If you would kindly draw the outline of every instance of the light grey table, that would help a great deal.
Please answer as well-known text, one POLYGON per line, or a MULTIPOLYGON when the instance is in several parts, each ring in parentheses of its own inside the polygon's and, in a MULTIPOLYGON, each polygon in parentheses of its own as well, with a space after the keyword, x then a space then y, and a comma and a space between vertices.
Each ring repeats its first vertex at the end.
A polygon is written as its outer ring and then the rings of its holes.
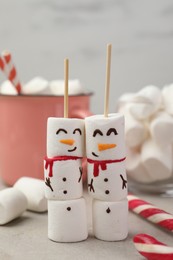
MULTIPOLYGON (((66 260, 71 259, 80 260, 101 259, 112 260, 110 259, 119 260, 139 260, 144 258, 138 254, 138 253, 134 247, 132 240, 133 236, 138 233, 147 233, 168 244, 173 246, 173 234, 161 229, 130 212, 129 215, 129 233, 128 237, 125 241, 117 242, 106 242, 95 239, 92 234, 91 213, 91 201, 85 192, 85 197, 87 202, 89 235, 88 240, 78 243, 57 243, 50 241, 47 237, 47 213, 39 214, 27 211, 19 218, 4 226, 0 226, 0 260, 16 259, 23 260, 31 259, 33 260, 37 259, 50 260, 57 259, 66 260)), ((141 193, 140 197, 151 202, 165 210, 173 214, 173 198, 165 198, 156 196, 142 195, 141 193)), ((0 182, 0 189, 5 188, 5 185, 0 182)))

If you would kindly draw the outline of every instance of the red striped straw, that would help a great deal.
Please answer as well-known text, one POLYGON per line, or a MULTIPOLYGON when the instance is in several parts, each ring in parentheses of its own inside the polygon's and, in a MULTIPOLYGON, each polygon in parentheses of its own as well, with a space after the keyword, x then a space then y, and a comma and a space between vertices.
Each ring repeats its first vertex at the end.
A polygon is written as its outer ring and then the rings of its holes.
POLYGON ((172 215, 161 209, 131 194, 128 195, 129 209, 131 210, 137 214, 141 216, 150 222, 154 223, 155 224, 172 232, 173 232, 173 215, 172 215))
POLYGON ((21 92, 21 86, 16 69, 13 62, 11 55, 11 53, 7 51, 5 51, 2 53, 2 57, 0 57, 0 67, 1 69, 4 73, 8 79, 13 85, 17 91, 19 95, 21 92))
POLYGON ((139 253, 147 259, 150 260, 173 260, 173 247, 170 247, 163 243, 157 240, 153 237, 146 234, 137 234, 133 239, 133 240, 135 247, 139 253))

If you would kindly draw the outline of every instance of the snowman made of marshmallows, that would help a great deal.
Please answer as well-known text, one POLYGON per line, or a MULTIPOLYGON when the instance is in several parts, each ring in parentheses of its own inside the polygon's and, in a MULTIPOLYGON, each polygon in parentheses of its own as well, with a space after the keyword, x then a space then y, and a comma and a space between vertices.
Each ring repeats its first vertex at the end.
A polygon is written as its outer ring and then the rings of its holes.
POLYGON ((102 115, 96 115, 85 118, 86 140, 86 147, 88 178, 88 191, 94 200, 93 201, 92 209, 93 225, 93 234, 99 239, 109 241, 115 241, 124 239, 127 237, 128 229, 127 221, 128 213, 127 190, 127 181, 125 163, 126 150, 124 136, 124 116, 118 113, 113 114, 109 114, 107 118, 102 115))
POLYGON ((57 242, 78 242, 86 239, 88 235, 86 209, 86 204, 83 197, 82 170, 82 160, 84 149, 84 120, 78 119, 49 117, 47 124, 47 155, 44 161, 45 189, 45 195, 48 200, 48 238, 57 242))

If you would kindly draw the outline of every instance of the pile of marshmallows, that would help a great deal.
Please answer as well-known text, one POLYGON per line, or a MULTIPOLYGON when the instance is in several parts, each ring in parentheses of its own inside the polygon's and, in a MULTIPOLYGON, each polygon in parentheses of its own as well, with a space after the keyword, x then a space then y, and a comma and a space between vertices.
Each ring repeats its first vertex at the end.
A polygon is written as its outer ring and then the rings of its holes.
MULTIPOLYGON (((25 84, 22 85, 21 94, 26 95, 50 95, 63 96, 64 94, 64 80, 56 80, 50 81, 50 82, 45 79, 41 77, 36 77, 31 80, 25 84)), ((83 87, 78 79, 72 79, 74 80, 69 80, 69 95, 75 95, 84 94, 88 92, 83 88, 83 87)), ((0 94, 7 95, 18 95, 16 88, 15 89, 13 85, 8 79, 1 84, 0 89, 0 94)))
POLYGON ((26 210, 29 210, 35 212, 39 212, 39 213, 47 211, 47 199, 45 198, 44 189, 44 181, 42 180, 26 177, 21 177, 14 185, 14 186, 0 191, 0 225, 4 225, 18 217, 26 210))
POLYGON ((153 182, 166 180, 173 177, 173 84, 165 86, 162 90, 154 86, 150 85, 145 87, 136 93, 126 93, 119 98, 118 105, 118 111, 125 115, 125 132, 127 148, 127 154, 126 167, 128 176, 135 181, 139 183, 153 183, 153 182))

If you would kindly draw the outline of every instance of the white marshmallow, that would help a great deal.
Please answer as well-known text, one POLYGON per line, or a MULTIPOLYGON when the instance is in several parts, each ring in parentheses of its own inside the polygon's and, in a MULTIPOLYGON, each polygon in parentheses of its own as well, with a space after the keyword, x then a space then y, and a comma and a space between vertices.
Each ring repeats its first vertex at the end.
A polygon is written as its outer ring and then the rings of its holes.
POLYGON ((68 118, 62 118, 50 117, 49 119, 48 117, 47 128, 47 156, 49 157, 62 156, 77 156, 82 157, 84 153, 84 120, 80 119, 72 118, 74 119, 68 118), (68 143, 63 142, 63 140, 71 140, 71 143, 67 144, 68 143))
POLYGON ((93 201, 93 232, 96 238, 107 241, 117 241, 122 240, 126 238, 128 233, 128 203, 127 199, 117 202, 108 202, 104 201, 96 200, 93 201))
POLYGON ((86 138, 86 150, 87 158, 92 159, 97 161, 104 160, 112 160, 124 158, 126 153, 124 131, 124 117, 123 115, 119 113, 114 113, 116 114, 109 114, 108 118, 103 116, 105 115, 96 115, 88 117, 85 118, 86 138), (104 145, 114 145, 116 146, 109 149, 104 149, 104 145), (103 150, 102 148, 101 146, 103 146, 103 150))
POLYGON ((94 164, 92 163, 88 163, 88 188, 89 196, 90 194, 93 198, 102 200, 107 201, 117 201, 126 198, 127 194, 127 179, 126 172, 125 161, 118 163, 109 163, 105 166, 107 166, 107 170, 102 170, 100 165, 99 168, 99 175, 96 177, 94 177, 94 164))
POLYGON ((48 95, 50 94, 50 90, 48 86, 48 81, 41 77, 36 77, 34 78, 24 85, 22 89, 22 94, 29 95, 48 95))
POLYGON ((151 122, 150 127, 150 131, 152 136, 157 143, 163 146, 167 145, 166 146, 173 142, 173 117, 169 115, 170 114, 163 112, 161 112, 156 115, 156 116, 151 122))
POLYGON ((138 147, 143 143, 147 136, 148 132, 146 127, 144 123, 135 119, 131 114, 130 112, 131 104, 129 104, 125 106, 119 111, 125 116, 125 138, 127 146, 131 148, 138 147))
POLYGON ((163 105, 166 111, 171 115, 173 115, 173 84, 170 85, 166 86, 165 86, 162 91, 163 101, 163 105))
POLYGON ((3 82, 0 87, 0 94, 7 95, 18 95, 18 93, 16 89, 13 85, 9 80, 7 80, 3 82))
MULTIPOLYGON (((75 80, 69 80, 68 86, 69 90, 68 88, 68 93, 69 95, 73 95, 84 94, 85 92, 85 91, 82 86, 79 80, 77 79, 73 79, 75 80)), ((63 96, 64 94, 64 80, 55 80, 50 82, 50 88, 53 95, 63 96)))
POLYGON ((135 181, 141 183, 149 183, 151 182, 150 177, 145 167, 144 166, 141 161, 141 157, 140 153, 135 151, 131 149, 128 149, 126 163, 127 176, 134 180, 135 181))
POLYGON ((14 187, 21 191, 26 197, 27 199, 28 204, 27 205, 27 209, 32 211, 39 212, 43 212, 47 211, 47 200, 45 197, 44 191, 45 185, 43 180, 27 177, 22 177, 15 183, 14 187))
POLYGON ((166 179, 172 176, 172 147, 170 146, 165 147, 161 147, 154 142, 154 140, 150 139, 143 144, 141 151, 141 158, 142 162, 148 173, 151 180, 152 181, 158 181, 166 179))
POLYGON ((8 188, 1 191, 0 192, 0 225, 3 225, 13 220, 18 217, 26 210, 27 206, 27 200, 25 196, 22 192, 15 188, 8 188))
POLYGON ((88 235, 87 225, 87 221, 86 206, 85 201, 82 197, 81 199, 65 201, 59 201, 49 200, 48 203, 48 238, 54 241, 59 242, 76 242, 81 241, 86 239, 88 235))
POLYGON ((155 86, 150 85, 145 87, 138 92, 133 99, 134 102, 130 109, 131 114, 137 119, 139 120, 143 120, 148 118, 160 109, 162 105, 162 97, 160 89, 155 86))
POLYGON ((102 115, 93 116, 85 118, 86 134, 86 150, 88 161, 88 190, 91 196, 98 199, 109 201, 119 200, 125 198, 127 195, 127 189, 125 163, 125 158, 126 154, 125 152, 124 129, 124 116, 118 113, 116 114, 110 114, 107 118, 102 115))
MULTIPOLYGON (((81 197, 82 197, 83 193, 82 176, 82 171, 81 160, 79 159, 77 160, 73 160, 57 161, 53 162, 52 173, 53 177, 50 177, 49 170, 50 170, 49 166, 46 170, 45 166, 45 195, 47 199, 62 200, 66 200, 77 199, 81 197)), ((44 167, 46 164, 45 162, 44 167)))

